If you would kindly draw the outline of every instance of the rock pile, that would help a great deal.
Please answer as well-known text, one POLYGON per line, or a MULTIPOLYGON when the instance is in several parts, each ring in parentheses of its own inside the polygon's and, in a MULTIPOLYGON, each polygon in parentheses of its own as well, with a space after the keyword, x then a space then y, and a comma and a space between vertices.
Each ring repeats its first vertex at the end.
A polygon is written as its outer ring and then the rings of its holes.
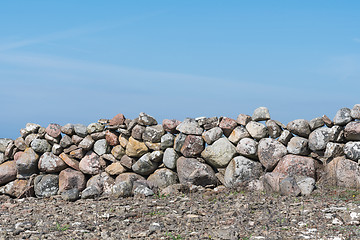
POLYGON ((192 185, 211 187, 222 185, 230 188, 240 186, 251 189, 277 192, 288 195, 310 194, 318 182, 349 188, 360 188, 360 105, 356 104, 353 109, 343 108, 338 111, 332 122, 326 115, 311 120, 299 119, 292 121, 285 125, 278 121, 271 120, 269 111, 265 106, 255 110, 252 116, 239 114, 236 120, 226 117, 204 117, 193 119, 189 118, 182 121, 166 119, 160 124, 151 116, 141 112, 136 120, 126 119, 122 113, 109 120, 102 119, 87 126, 80 124, 67 124, 63 126, 53 123, 44 128, 37 124, 29 123, 20 132, 21 136, 15 140, 0 138, 0 193, 20 198, 26 196, 47 197, 59 194, 65 199, 72 201, 80 198, 93 198, 102 194, 118 197, 137 195, 149 196, 158 191, 163 194, 173 193, 192 185))

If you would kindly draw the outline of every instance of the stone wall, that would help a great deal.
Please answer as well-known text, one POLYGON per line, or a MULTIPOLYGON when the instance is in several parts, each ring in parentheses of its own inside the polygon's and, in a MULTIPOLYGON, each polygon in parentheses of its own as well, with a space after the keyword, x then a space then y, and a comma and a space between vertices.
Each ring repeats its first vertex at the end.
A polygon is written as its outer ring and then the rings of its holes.
POLYGON ((67 124, 63 126, 51 123, 45 128, 29 122, 20 132, 21 136, 15 140, 0 138, 0 193, 16 197, 32 196, 45 197, 61 194, 64 199, 91 198, 102 194, 117 197, 125 197, 139 194, 147 196, 156 193, 168 194, 190 188, 195 185, 206 187, 245 187, 249 189, 273 191, 289 195, 310 194, 316 185, 320 183, 352 188, 360 188, 360 105, 355 105, 353 109, 345 108, 339 109, 332 121, 326 115, 311 120, 299 119, 290 122, 286 125, 270 118, 269 110, 264 107, 257 108, 251 116, 240 113, 236 119, 219 117, 188 119, 183 121, 164 119, 161 125, 152 117, 142 112, 137 119, 126 119, 123 114, 118 114, 110 120, 102 119, 87 126, 80 124, 67 124))

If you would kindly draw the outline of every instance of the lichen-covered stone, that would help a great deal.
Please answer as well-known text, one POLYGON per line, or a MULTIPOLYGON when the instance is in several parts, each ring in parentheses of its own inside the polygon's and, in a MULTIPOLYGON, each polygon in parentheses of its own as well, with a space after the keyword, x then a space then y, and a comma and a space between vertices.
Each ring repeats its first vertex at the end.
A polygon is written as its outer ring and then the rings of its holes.
POLYGON ((216 141, 211 145, 207 146, 203 152, 201 154, 202 158, 204 158, 206 162, 212 166, 217 168, 226 167, 227 165, 233 157, 237 154, 235 146, 226 138, 220 138, 220 139, 216 141))

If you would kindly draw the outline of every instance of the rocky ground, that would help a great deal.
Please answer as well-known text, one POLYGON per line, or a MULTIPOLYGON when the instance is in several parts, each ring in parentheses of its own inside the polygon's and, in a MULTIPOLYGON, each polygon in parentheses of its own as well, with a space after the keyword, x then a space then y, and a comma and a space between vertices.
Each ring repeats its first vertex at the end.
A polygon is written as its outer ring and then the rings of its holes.
POLYGON ((13 199, 6 196, 0 196, 0 239, 173 239, 360 239, 360 191, 332 188, 318 188, 310 196, 292 197, 238 190, 220 189, 216 191, 209 189, 201 189, 188 193, 172 196, 156 195, 145 198, 130 198, 110 199, 104 198, 89 200, 78 200, 74 202, 67 202, 58 197, 39 199, 35 198, 13 199))

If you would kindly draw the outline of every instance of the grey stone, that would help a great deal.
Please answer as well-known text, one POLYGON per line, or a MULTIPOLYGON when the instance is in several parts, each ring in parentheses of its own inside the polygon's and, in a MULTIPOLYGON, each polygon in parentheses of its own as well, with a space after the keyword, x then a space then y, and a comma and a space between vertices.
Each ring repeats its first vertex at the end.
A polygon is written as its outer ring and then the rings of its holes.
POLYGON ((328 142, 326 146, 326 149, 324 155, 325 158, 333 158, 344 155, 344 144, 329 142, 328 142))
POLYGON ((72 188, 74 189, 67 190, 62 192, 61 195, 62 199, 66 201, 77 201, 75 200, 79 199, 79 190, 76 188, 72 188))
POLYGON ((87 187, 82 191, 81 195, 81 199, 92 199, 96 198, 100 196, 102 192, 100 188, 94 185, 90 185, 92 186, 87 187))
POLYGON ((87 151, 91 150, 94 145, 95 141, 92 139, 90 135, 89 135, 84 138, 83 139, 79 144, 78 146, 86 151, 87 151))
POLYGON ((50 173, 55 173, 59 172, 63 170, 67 167, 67 164, 59 157, 50 152, 45 152, 40 158, 38 162, 38 169, 43 172, 50 173))
POLYGON ((75 134, 83 138, 87 136, 88 132, 87 131, 87 126, 86 126, 82 124, 74 124, 74 130, 75 134))
POLYGON ((163 162, 166 167, 170 169, 175 169, 176 167, 176 162, 179 157, 179 156, 176 151, 172 148, 167 148, 164 153, 163 160, 163 162))
POLYGON ((148 177, 147 181, 151 182, 153 184, 157 187, 161 189, 174 184, 179 183, 179 180, 176 172, 169 170, 171 169, 164 168, 162 168, 157 170, 148 177))
POLYGON ((216 117, 211 117, 209 118, 205 118, 203 122, 203 124, 201 124, 199 123, 201 127, 202 127, 206 130, 208 130, 219 126, 219 119, 216 117))
POLYGON ((163 157, 164 153, 161 151, 157 150, 152 152, 149 154, 149 160, 155 162, 162 162, 163 157))
POLYGON ((229 141, 236 145, 241 139, 245 138, 249 138, 250 136, 249 132, 247 131, 245 127, 241 126, 237 126, 232 132, 228 138, 229 141))
POLYGON ((347 142, 344 147, 344 152, 347 157, 348 158, 352 160, 358 161, 360 158, 360 142, 355 142, 349 141, 351 142, 347 142))
POLYGON ((287 146, 287 151, 292 154, 301 155, 308 155, 310 152, 308 146, 308 141, 306 138, 298 137, 295 137, 291 138, 287 146))
POLYGON ((311 131, 312 131, 320 127, 324 126, 325 123, 324 122, 322 117, 319 117, 315 118, 311 120, 310 120, 309 124, 311 131))
POLYGON ((256 109, 255 109, 253 114, 252 116, 252 120, 254 121, 258 121, 269 120, 270 118, 270 114, 268 108, 264 107, 260 107, 256 109))
POLYGON ((113 185, 115 184, 115 180, 106 172, 102 172, 98 174, 93 176, 87 181, 86 186, 87 187, 94 186, 100 189, 101 193, 103 193, 106 195, 108 195, 112 193, 113 185))
POLYGON ((300 189, 302 195, 310 195, 314 189, 315 187, 315 179, 310 177, 302 176, 295 176, 295 179, 297 184, 300 189))
POLYGON ((271 138, 277 138, 281 135, 282 131, 280 127, 276 122, 277 121, 271 120, 267 120, 265 124, 268 130, 269 134, 271 138))
POLYGON ((51 151, 51 147, 53 147, 46 141, 48 140, 42 139, 34 139, 31 143, 31 148, 36 152, 42 153, 49 152, 51 151))
POLYGON ((50 174, 46 175, 38 175, 34 180, 34 187, 35 195, 38 197, 49 197, 55 195, 57 195, 59 188, 59 176, 54 174, 50 174))
POLYGON ((93 140, 96 141, 101 139, 105 139, 106 135, 106 132, 104 131, 100 132, 93 133, 90 135, 93 140))
POLYGON ((352 109, 351 112, 351 117, 354 119, 360 119, 360 104, 355 104, 352 109))
MULTIPOLYGON (((115 145, 111 151, 111 154, 117 159, 121 159, 125 154, 126 153, 124 148, 120 145, 117 145, 116 147, 115 145)), ((103 154, 102 156, 106 155, 107 154, 103 154)))
POLYGON ((31 123, 27 123, 26 126, 26 128, 25 128, 28 132, 33 133, 37 133, 39 129, 41 126, 38 124, 31 123))
POLYGON ((65 134, 70 135, 70 136, 74 134, 74 125, 70 123, 67 124, 61 127, 61 132, 65 134))
POLYGON ((112 196, 117 197, 115 198, 124 197, 128 197, 132 195, 132 190, 133 184, 129 181, 123 181, 118 183, 117 183, 113 186, 112 191, 112 196))
POLYGON ((255 179, 258 179, 262 173, 262 165, 258 162, 253 161, 243 156, 239 156, 232 159, 226 169, 224 177, 226 187, 233 187, 239 184, 245 183, 255 179))
POLYGON ((22 137, 18 137, 15 141, 14 143, 17 149, 22 150, 20 151, 24 151, 25 150, 27 146, 26 147, 25 141, 22 137))
POLYGON ((7 146, 6 150, 5 148, 4 157, 7 159, 12 159, 14 158, 15 150, 16 152, 16 147, 13 141, 7 146))
POLYGON ((84 138, 77 135, 73 135, 72 138, 72 140, 73 144, 78 145, 84 138))
POLYGON ((155 125, 153 126, 147 126, 144 133, 142 137, 144 141, 148 141, 154 143, 160 143, 161 139, 161 138, 165 133, 165 132, 162 125, 155 125))
POLYGON ((94 144, 94 147, 93 148, 94 152, 98 154, 100 156, 104 154, 109 153, 110 149, 110 148, 106 140, 104 139, 99 139, 101 140, 97 140, 94 144))
POLYGON ((60 146, 64 148, 66 148, 72 145, 73 141, 72 143, 72 138, 68 135, 64 135, 60 141, 60 146))
POLYGON ((121 157, 120 162, 122 165, 128 169, 131 169, 133 164, 136 162, 135 159, 130 157, 126 155, 125 155, 121 157))
POLYGON ((179 179, 180 183, 184 184, 189 183, 191 184, 204 186, 211 185, 217 185, 217 179, 214 171, 209 165, 202 163, 197 160, 193 158, 189 158, 181 157, 177 160, 177 172, 179 179))
POLYGON ((37 134, 32 133, 28 135, 25 137, 25 142, 26 146, 30 146, 32 142, 34 139, 38 139, 40 136, 37 134))
POLYGON ((16 162, 17 174, 17 178, 21 179, 26 178, 28 178, 33 174, 38 172, 38 161, 39 157, 32 148, 27 148, 24 152, 19 158, 16 162))
POLYGON ((279 193, 280 191, 280 187, 279 185, 281 180, 282 180, 287 177, 286 176, 285 174, 274 172, 267 172, 262 179, 263 184, 264 188, 267 192, 274 192, 279 193))
POLYGON ((211 145, 207 146, 203 152, 201 154, 202 158, 204 158, 207 163, 214 167, 226 167, 227 165, 233 157, 237 154, 235 146, 227 139, 225 138, 220 138, 220 139, 216 141, 211 145))
POLYGON ((244 114, 239 114, 236 120, 237 123, 243 126, 246 126, 248 122, 250 122, 252 120, 251 116, 244 114))
POLYGON ((203 133, 204 129, 199 126, 198 122, 194 119, 186 118, 188 119, 186 119, 176 127, 176 131, 177 130, 182 133, 192 135, 200 135, 203 133))
POLYGON ((174 143, 175 136, 173 134, 169 133, 166 134, 161 137, 161 149, 164 150, 168 148, 169 148, 173 147, 174 143))
POLYGON ((143 133, 145 132, 146 127, 142 125, 136 124, 138 125, 134 126, 131 132, 131 136, 136 139, 138 140, 142 140, 143 133))
POLYGON ((138 186, 133 189, 134 196, 144 196, 146 197, 154 195, 154 193, 150 188, 143 185, 140 185, 138 186))
POLYGON ((87 126, 87 133, 90 134, 94 133, 101 132, 103 131, 105 126, 103 124, 96 122, 98 123, 92 123, 87 126))
POLYGON ((223 132, 221 128, 219 127, 215 127, 207 131, 203 132, 202 136, 205 142, 210 145, 211 144, 213 144, 216 140, 220 139, 223 134, 223 132))
POLYGON ((293 121, 292 121, 287 124, 287 129, 292 133, 301 137, 303 137, 307 138, 311 132, 310 128, 309 123, 307 120, 303 119, 298 119, 293 121))
POLYGON ((268 170, 272 170, 277 164, 280 160, 281 158, 287 154, 287 150, 286 147, 276 140, 274 139, 268 138, 264 138, 259 141, 258 150, 258 156, 259 160, 264 167, 268 170))
POLYGON ((286 130, 283 130, 279 138, 278 139, 279 142, 286 146, 287 146, 288 143, 293 136, 290 131, 286 130))
POLYGON ((287 177, 280 181, 279 185, 280 189, 280 193, 283 195, 290 196, 298 196, 301 192, 300 188, 299 187, 296 182, 295 178, 293 177, 287 177))
POLYGON ((184 144, 185 140, 187 135, 183 134, 184 133, 180 133, 175 137, 174 144, 174 149, 178 152, 180 152, 181 149, 184 144))
POLYGON ((344 133, 344 137, 349 141, 360 141, 360 122, 350 122, 345 126, 344 133))
POLYGON ((52 147, 52 148, 51 152, 56 155, 58 155, 62 153, 63 152, 63 148, 58 144, 54 144, 52 147))
POLYGON ((56 138, 53 137, 47 134, 45 134, 44 138, 51 144, 57 143, 57 145, 60 141, 60 137, 56 138))
POLYGON ((3 152, 4 153, 8 145, 14 141, 12 139, 4 138, 0 138, 0 152, 3 152))
POLYGON ((153 125, 157 125, 157 121, 151 116, 143 112, 142 111, 139 115, 138 120, 137 122, 142 125, 147 126, 153 125))
POLYGON ((150 174, 154 172, 158 166, 158 163, 150 161, 149 157, 150 155, 150 153, 146 153, 134 164, 132 166, 132 170, 136 173, 145 176, 150 174))
POLYGON ((322 128, 315 129, 309 136, 309 148, 313 151, 317 151, 325 149, 327 144, 331 139, 330 129, 326 127, 322 127, 322 128))
POLYGON ((5 158, 4 153, 0 152, 0 163, 1 165, 4 161, 5 163, 5 158))
POLYGON ((240 140, 236 147, 237 152, 242 155, 251 158, 257 158, 257 155, 258 143, 254 140, 250 138, 244 138, 240 140))
POLYGON ((336 125, 332 127, 331 127, 329 132, 330 134, 330 141, 339 142, 343 142, 345 139, 344 133, 344 129, 343 126, 336 125))
POLYGON ((252 137, 258 140, 263 139, 261 138, 266 138, 268 135, 268 131, 267 127, 263 124, 258 122, 252 121, 251 121, 246 125, 246 129, 252 137))
POLYGON ((333 120, 334 124, 337 125, 343 126, 352 121, 351 112, 352 111, 348 108, 341 108, 336 114, 333 120))

